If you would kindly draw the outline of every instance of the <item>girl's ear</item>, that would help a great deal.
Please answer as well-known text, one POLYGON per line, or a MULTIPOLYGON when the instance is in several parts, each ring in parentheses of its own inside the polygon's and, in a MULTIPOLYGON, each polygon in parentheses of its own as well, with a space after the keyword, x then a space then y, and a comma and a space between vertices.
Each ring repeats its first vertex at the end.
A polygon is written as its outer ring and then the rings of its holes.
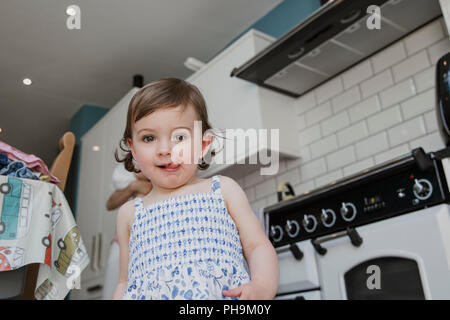
POLYGON ((202 157, 204 157, 206 155, 210 148, 212 143, 213 138, 212 134, 208 133, 205 133, 205 134, 202 141, 202 157))
POLYGON ((134 159, 135 157, 136 159, 135 155, 134 146, 133 148, 132 140, 128 138, 127 139, 127 143, 132 153, 134 159))

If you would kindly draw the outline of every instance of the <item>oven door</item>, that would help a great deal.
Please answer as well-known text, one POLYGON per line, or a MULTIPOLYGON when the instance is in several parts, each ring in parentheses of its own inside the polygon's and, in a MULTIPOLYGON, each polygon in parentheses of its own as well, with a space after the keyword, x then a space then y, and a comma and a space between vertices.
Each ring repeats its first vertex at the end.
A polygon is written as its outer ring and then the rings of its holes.
POLYGON ((444 204, 356 228, 363 241, 359 247, 351 245, 348 237, 336 239, 320 244, 328 250, 323 256, 316 253, 319 272, 320 285, 323 299, 450 299, 450 211, 448 205, 444 204))

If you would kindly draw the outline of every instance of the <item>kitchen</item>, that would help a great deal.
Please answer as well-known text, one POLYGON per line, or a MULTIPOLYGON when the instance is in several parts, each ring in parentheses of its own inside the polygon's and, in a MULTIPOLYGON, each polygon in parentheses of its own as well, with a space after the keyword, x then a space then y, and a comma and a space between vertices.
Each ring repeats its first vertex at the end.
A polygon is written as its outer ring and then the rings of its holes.
MULTIPOLYGON (((186 80, 199 87, 211 111, 211 123, 220 128, 279 129, 279 146, 270 151, 280 155, 277 174, 264 175, 260 164, 242 164, 265 149, 254 141, 230 163, 217 164, 201 174, 205 178, 217 174, 233 177, 246 193, 251 206, 277 251, 280 273, 277 299, 449 299, 450 267, 448 263, 450 238, 448 174, 448 152, 444 150, 448 141, 446 101, 446 55, 450 50, 448 29, 450 1, 397 0, 385 1, 336 1, 319 3, 289 30, 271 35, 251 27, 206 63, 200 63, 186 80), (367 11, 369 5, 379 6, 380 29, 368 29, 370 22, 376 21, 377 11, 367 11), (422 230, 433 237, 417 236, 422 230), (395 272, 407 269, 403 274, 395 272)), ((104 206, 111 193, 109 186, 115 163, 112 153, 123 132, 125 115, 132 96, 143 84, 142 78, 135 76, 132 89, 115 103, 110 112, 97 115, 98 120, 81 136, 78 182, 72 182, 72 209, 91 262, 81 274, 81 290, 71 290, 70 299, 102 299, 110 244, 115 232, 116 212, 108 212, 104 206), (100 146, 99 153, 92 146, 100 146)), ((285 1, 265 16, 266 20, 286 8, 291 1, 285 1)))

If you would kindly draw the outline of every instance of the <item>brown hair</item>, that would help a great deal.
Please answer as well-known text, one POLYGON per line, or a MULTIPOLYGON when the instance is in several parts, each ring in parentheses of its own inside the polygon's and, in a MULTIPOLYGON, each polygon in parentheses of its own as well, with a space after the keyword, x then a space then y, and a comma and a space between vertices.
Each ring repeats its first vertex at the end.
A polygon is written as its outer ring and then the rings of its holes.
MULTIPOLYGON (((197 87, 183 80, 175 78, 165 78, 150 83, 143 87, 135 93, 130 102, 128 109, 126 127, 122 138, 119 143, 119 148, 126 153, 124 158, 119 159, 117 147, 114 154, 117 162, 124 162, 125 169, 131 172, 139 173, 141 171, 135 167, 133 163, 133 155, 127 143, 128 139, 132 140, 132 129, 135 122, 159 109, 181 106, 185 110, 188 105, 192 105, 197 113, 202 123, 202 135, 207 130, 212 128, 208 120, 206 103, 202 95, 197 87)), ((202 163, 197 165, 200 170, 206 170, 209 166, 209 160, 208 163, 202 157, 202 163)), ((215 155, 215 150, 209 151, 211 157, 215 155)))

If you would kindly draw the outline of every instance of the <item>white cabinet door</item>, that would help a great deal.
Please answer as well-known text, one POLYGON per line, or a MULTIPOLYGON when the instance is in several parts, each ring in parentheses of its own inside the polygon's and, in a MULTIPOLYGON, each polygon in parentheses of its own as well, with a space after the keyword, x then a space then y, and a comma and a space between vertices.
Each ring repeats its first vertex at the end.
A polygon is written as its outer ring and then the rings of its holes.
POLYGON ((101 228, 101 215, 104 205, 101 200, 101 192, 104 188, 102 166, 103 168, 104 159, 102 150, 105 139, 104 125, 100 123, 95 126, 95 130, 89 131, 86 135, 82 137, 81 160, 80 176, 78 193, 77 208, 77 223, 83 240, 87 249, 90 260, 90 265, 82 272, 81 277, 82 281, 95 277, 99 274, 97 259, 98 247, 98 235, 101 228))
POLYGON ((119 142, 123 135, 126 123, 126 116, 128 105, 127 103, 111 110, 105 122, 106 139, 103 150, 104 154, 103 166, 102 167, 105 186, 103 190, 101 198, 102 206, 100 211, 101 217, 101 229, 98 231, 101 232, 102 240, 100 255, 100 268, 103 272, 106 270, 111 241, 114 237, 116 232, 116 220, 118 209, 110 211, 106 210, 106 203, 108 199, 114 191, 112 187, 112 177, 113 171, 116 165, 119 164, 115 159, 114 152, 117 148, 119 155, 122 159, 122 153, 119 147, 119 142))
POLYGON ((98 277, 82 282, 79 289, 72 289, 70 296, 70 300, 103 300, 103 288, 104 286, 103 281, 103 277, 98 277))

